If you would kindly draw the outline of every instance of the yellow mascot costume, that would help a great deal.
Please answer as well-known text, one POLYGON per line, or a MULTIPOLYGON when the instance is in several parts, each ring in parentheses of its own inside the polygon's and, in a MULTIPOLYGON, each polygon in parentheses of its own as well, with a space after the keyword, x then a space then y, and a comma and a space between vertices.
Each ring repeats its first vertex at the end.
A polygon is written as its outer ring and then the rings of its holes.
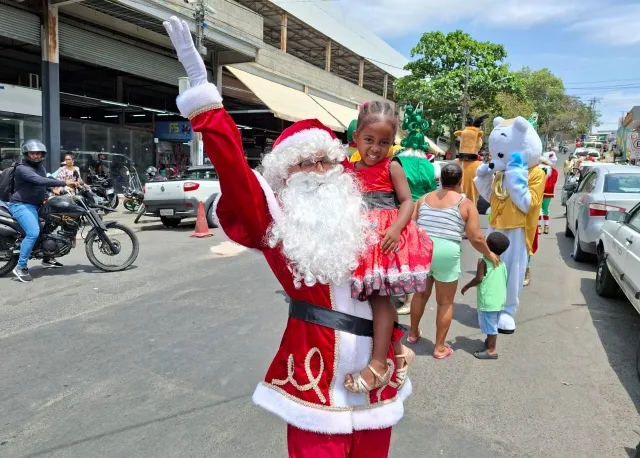
POLYGON ((484 133, 480 128, 482 124, 488 117, 488 115, 484 115, 475 119, 467 117, 467 126, 463 130, 454 132, 454 135, 460 138, 460 145, 458 158, 458 162, 461 166, 463 170, 463 177, 462 190, 466 197, 476 205, 478 200, 478 191, 474 183, 476 172, 481 163, 478 159, 478 154, 482 147, 484 133))

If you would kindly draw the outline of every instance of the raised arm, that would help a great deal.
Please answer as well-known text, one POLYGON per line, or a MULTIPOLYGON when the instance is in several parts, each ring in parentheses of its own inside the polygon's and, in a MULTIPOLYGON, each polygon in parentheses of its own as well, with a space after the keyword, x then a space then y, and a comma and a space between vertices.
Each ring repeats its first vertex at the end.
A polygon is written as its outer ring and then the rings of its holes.
POLYGON ((172 16, 169 21, 164 23, 165 28, 190 79, 191 87, 177 98, 177 104, 181 114, 191 120, 193 131, 202 133, 204 147, 219 177, 221 191, 216 208, 216 215, 225 234, 232 240, 249 248, 260 249, 267 248, 263 241, 272 219, 266 199, 269 194, 273 201, 273 194, 264 180, 249 167, 245 159, 240 132, 232 119, 224 109, 222 103, 222 98, 215 85, 208 83, 206 69, 202 60, 193 43, 190 30, 186 22, 172 16))
POLYGON ((542 169, 535 169, 530 175, 522 157, 519 153, 514 153, 511 158, 507 166, 504 179, 504 185, 511 197, 515 205, 524 213, 529 213, 531 207, 536 207, 541 205, 545 185, 546 175, 542 169))
POLYGON ((493 169, 489 168, 489 164, 483 163, 477 168, 476 175, 473 181, 479 194, 488 202, 490 202, 492 190, 493 179, 495 173, 493 169))

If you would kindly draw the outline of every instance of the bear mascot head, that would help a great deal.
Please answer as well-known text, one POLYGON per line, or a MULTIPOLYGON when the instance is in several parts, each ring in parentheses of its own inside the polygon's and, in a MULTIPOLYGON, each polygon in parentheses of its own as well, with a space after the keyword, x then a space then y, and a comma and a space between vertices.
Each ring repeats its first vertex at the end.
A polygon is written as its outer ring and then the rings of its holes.
POLYGON ((500 117, 494 119, 494 128, 489 137, 489 149, 491 156, 490 168, 497 172, 504 172, 512 159, 526 165, 528 169, 534 167, 539 164, 543 149, 541 139, 532 125, 526 118, 520 116, 513 119, 506 120, 500 117), (518 157, 514 157, 517 153, 518 157))

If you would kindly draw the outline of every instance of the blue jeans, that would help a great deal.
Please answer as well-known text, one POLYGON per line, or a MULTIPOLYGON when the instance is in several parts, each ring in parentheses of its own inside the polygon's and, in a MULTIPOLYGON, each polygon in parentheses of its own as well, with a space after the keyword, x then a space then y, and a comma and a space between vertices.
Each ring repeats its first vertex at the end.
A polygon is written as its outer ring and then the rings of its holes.
POLYGON ((7 204, 12 215, 19 223, 26 235, 21 244, 20 253, 18 264, 18 268, 26 268, 30 256, 33 248, 38 238, 40 231, 38 212, 38 206, 32 204, 20 203, 16 202, 7 204))

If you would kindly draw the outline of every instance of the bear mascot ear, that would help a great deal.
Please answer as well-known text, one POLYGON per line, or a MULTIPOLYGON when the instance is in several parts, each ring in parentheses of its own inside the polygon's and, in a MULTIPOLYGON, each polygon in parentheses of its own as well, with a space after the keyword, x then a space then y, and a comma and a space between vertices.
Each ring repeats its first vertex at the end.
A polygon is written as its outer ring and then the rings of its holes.
POLYGON ((515 118, 514 123, 515 128, 522 132, 526 132, 530 127, 532 127, 529 121, 523 117, 519 116, 515 118))
POLYGON ((500 117, 496 117, 495 119, 494 117, 493 124, 494 128, 501 124, 504 120, 504 118, 500 117))

